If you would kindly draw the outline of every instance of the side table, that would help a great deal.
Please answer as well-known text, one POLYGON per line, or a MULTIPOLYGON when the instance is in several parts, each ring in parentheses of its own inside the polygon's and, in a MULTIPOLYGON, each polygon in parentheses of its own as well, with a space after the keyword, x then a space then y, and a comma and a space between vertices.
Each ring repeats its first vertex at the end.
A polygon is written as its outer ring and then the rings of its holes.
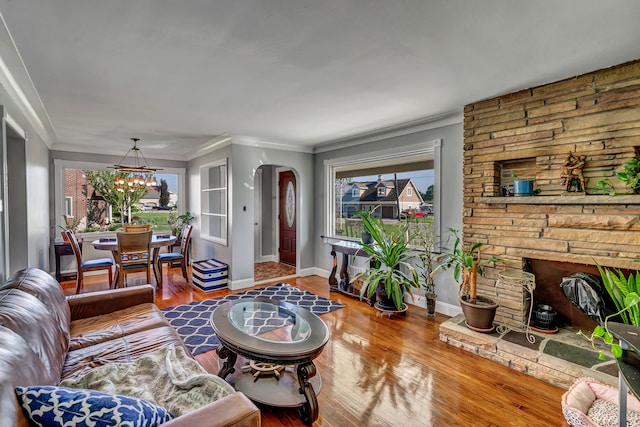
POLYGON ((508 270, 503 272, 499 273, 499 277, 495 284, 495 291, 500 305, 504 305, 503 299, 507 300, 515 298, 519 304, 520 301, 526 308, 526 301, 529 300, 528 309, 528 313, 519 313, 518 326, 501 325, 496 330, 501 333, 509 329, 520 332, 524 332, 527 339, 531 344, 535 343, 535 337, 531 332, 530 326, 533 302, 533 295, 535 288, 535 276, 531 273, 512 270, 508 270))
POLYGON ((620 342, 623 352, 622 356, 616 359, 617 364, 619 371, 619 426, 626 426, 627 404, 627 394, 629 390, 636 397, 640 397, 640 328, 636 326, 615 322, 609 322, 608 325, 610 331, 620 342))
MULTIPOLYGON (((70 244, 66 242, 60 241, 56 241, 54 244, 56 276, 56 280, 59 282, 63 280, 76 280, 76 273, 69 273, 61 274, 60 265, 60 261, 62 256, 74 255, 73 250, 70 244)), ((82 249, 82 240, 79 240, 79 245, 81 251, 82 249)))

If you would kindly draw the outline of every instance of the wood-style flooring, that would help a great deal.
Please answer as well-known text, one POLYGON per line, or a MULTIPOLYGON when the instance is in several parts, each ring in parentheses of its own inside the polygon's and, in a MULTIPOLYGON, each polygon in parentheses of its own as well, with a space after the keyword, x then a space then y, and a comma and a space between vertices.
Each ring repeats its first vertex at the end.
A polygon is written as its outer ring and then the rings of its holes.
MULTIPOLYGON (((326 279, 316 276, 285 280, 294 286, 343 303, 347 307, 321 316, 331 331, 331 339, 315 362, 323 383, 318 399, 320 414, 313 426, 334 427, 357 426, 567 426, 561 411, 561 397, 563 389, 441 342, 437 326, 448 317, 426 318, 424 309, 410 305, 406 317, 389 318, 378 316, 375 309, 360 301, 338 293, 331 293, 326 279)), ((183 280, 179 268, 173 268, 165 274, 165 286, 157 291, 156 304, 162 308, 226 295, 230 291, 220 291, 207 294, 193 289, 183 280)), ((303 426, 294 409, 280 409, 261 406, 263 426, 303 426)), ((86 277, 85 292, 107 288, 105 274, 86 277)), ((195 357, 207 369, 216 374, 218 367, 217 354, 213 351, 195 357)), ((72 293, 74 282, 62 282, 66 293, 72 293)))

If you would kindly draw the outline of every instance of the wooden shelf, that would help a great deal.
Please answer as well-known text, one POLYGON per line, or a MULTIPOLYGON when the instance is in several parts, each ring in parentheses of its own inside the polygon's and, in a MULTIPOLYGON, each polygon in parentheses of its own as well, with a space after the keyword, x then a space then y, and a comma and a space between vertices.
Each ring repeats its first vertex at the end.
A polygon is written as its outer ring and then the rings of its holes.
POLYGON ((489 204, 502 204, 557 205, 640 205, 640 195, 621 195, 617 196, 597 195, 561 195, 557 196, 536 196, 514 197, 480 197, 475 200, 476 203, 489 204))

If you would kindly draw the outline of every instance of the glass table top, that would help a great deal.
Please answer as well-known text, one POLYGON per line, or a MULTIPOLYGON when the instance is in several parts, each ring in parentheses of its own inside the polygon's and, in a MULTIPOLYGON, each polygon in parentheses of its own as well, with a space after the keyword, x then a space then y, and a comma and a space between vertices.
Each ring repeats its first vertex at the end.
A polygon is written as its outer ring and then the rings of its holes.
POLYGON ((311 335, 311 325, 303 318, 287 308, 267 302, 261 301, 243 301, 237 303, 230 308, 227 315, 229 323, 240 332, 266 342, 291 343, 298 343, 307 340, 311 335))

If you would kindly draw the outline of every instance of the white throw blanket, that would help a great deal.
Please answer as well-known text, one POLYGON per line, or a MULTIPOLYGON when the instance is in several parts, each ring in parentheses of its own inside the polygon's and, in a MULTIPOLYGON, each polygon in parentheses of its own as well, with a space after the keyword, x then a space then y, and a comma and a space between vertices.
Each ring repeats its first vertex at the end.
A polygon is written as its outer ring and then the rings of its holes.
POLYGON ((205 371, 197 362, 187 355, 182 347, 171 346, 150 353, 130 363, 111 363, 95 368, 82 377, 63 381, 60 385, 66 387, 91 389, 143 399, 165 408, 177 417, 201 407, 211 402, 230 394, 233 390, 224 380, 205 371))

